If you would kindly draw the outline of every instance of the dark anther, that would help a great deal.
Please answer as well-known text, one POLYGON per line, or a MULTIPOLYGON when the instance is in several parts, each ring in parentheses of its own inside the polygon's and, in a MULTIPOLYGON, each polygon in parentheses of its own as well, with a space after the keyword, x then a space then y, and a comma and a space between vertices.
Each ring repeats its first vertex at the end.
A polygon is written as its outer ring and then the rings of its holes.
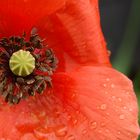
POLYGON ((4 78, 2 82, 1 80, 0 87, 0 89, 1 95, 4 90, 7 82, 7 78, 4 78))
POLYGON ((18 84, 22 85, 23 84, 25 83, 24 78, 20 77, 16 77, 18 78, 16 79, 18 84))
POLYGON ((31 78, 32 79, 27 79, 26 82, 29 86, 30 85, 34 83, 35 81, 35 79, 31 78))
POLYGON ((19 98, 18 100, 17 96, 13 96, 12 101, 13 104, 15 104, 19 103, 19 98))
POLYGON ((52 87, 51 76, 54 72, 57 66, 58 61, 52 49, 48 48, 48 45, 44 43, 44 39, 42 40, 40 36, 37 33, 37 29, 33 27, 29 40, 26 39, 26 33, 24 32, 22 36, 17 36, 5 37, 0 39, 0 95, 4 98, 6 102, 14 104, 18 104, 21 100, 30 96, 34 96, 36 93, 40 94, 52 87), (13 73, 10 69, 9 64, 10 57, 11 57, 13 53, 18 51, 21 50, 29 51, 35 59, 35 68, 32 73, 27 76, 18 76, 13 73))
POLYGON ((44 82, 38 87, 37 92, 40 94, 43 92, 46 87, 46 83, 44 82))
POLYGON ((15 41, 15 37, 13 36, 12 35, 9 39, 9 41, 14 42, 15 41))
POLYGON ((30 47, 31 46, 30 42, 26 42, 25 45, 26 47, 30 47))
POLYGON ((7 93, 7 96, 5 98, 5 102, 8 102, 13 103, 13 99, 14 95, 7 93))
POLYGON ((35 92, 31 89, 28 90, 30 96, 34 96, 35 94, 35 92))
POLYGON ((21 41, 21 37, 15 37, 15 42, 20 43, 21 41))
POLYGON ((19 100, 22 98, 23 94, 24 93, 20 92, 16 95, 19 100))

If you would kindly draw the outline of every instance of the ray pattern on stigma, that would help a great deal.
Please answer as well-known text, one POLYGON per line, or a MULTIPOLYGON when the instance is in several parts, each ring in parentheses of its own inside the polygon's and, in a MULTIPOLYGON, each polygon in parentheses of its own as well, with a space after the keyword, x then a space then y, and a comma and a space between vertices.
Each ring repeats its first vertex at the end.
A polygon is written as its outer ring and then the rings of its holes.
MULTIPOLYGON (((39 94, 43 93, 43 91, 52 87, 51 77, 53 73, 56 69, 57 68, 58 60, 55 55, 52 49, 47 46, 34 29, 32 29, 30 37, 28 41, 26 39, 26 34, 24 33, 21 37, 19 36, 12 36, 8 38, 6 37, 0 39, 0 95, 4 97, 5 102, 7 102, 13 104, 18 104, 21 100, 26 98, 30 96, 34 96, 37 92, 39 94), (16 71, 12 71, 10 65, 10 59, 14 56, 12 55, 16 53, 18 54, 17 52, 23 53, 22 52, 30 54, 34 58, 35 62, 35 65, 31 72, 27 74, 26 73, 18 75, 16 71)), ((27 71, 30 71, 27 69, 31 67, 26 67, 27 71)))

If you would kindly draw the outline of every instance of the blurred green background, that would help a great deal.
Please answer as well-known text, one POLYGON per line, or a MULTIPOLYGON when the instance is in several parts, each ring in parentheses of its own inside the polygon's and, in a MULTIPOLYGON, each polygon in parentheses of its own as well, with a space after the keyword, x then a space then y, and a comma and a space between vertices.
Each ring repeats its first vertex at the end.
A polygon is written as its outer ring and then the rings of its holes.
MULTIPOLYGON (((101 22, 104 35, 107 42, 108 49, 111 51, 111 59, 113 66, 114 67, 125 74, 126 75, 133 81, 135 90, 139 105, 139 109, 140 107, 140 49, 139 45, 140 43, 140 0, 100 0, 100 8, 101 22)), ((140 122, 140 110, 139 112, 139 124, 140 122)), ((139 139, 137 140, 140 140, 140 136, 139 139)))

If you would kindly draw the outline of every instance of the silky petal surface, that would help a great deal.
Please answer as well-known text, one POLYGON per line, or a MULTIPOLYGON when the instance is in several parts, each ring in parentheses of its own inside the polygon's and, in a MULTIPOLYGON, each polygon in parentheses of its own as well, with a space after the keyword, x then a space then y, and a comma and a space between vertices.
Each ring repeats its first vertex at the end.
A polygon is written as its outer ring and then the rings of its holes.
MULTIPOLYGON (((65 101, 67 99, 74 98, 74 102, 72 104, 75 108, 79 105, 79 109, 86 117, 88 121, 88 125, 84 128, 85 135, 79 137, 76 139, 81 139, 85 140, 87 138, 91 140, 137 140, 139 132, 138 121, 138 111, 135 94, 133 88, 131 81, 126 77, 122 74, 113 69, 109 68, 97 67, 83 67, 76 72, 72 73, 67 77, 65 76, 64 81, 60 78, 57 77, 57 79, 61 79, 60 86, 57 90, 58 91, 63 91, 64 95, 60 97, 65 101), (73 79, 74 83, 70 85, 69 82, 73 79)), ((62 94, 58 92, 58 96, 62 94)), ((82 130, 78 133, 82 134, 82 130)), ((58 83, 60 82, 55 82, 58 83)))
POLYGON ((0 12, 0 37, 2 37, 12 35, 20 35, 25 31, 26 33, 30 33, 31 29, 43 18, 48 16, 50 14, 62 7, 65 4, 66 0, 40 0, 42 1, 34 0, 0 0, 0 7, 1 5, 0 12))
POLYGON ((53 140, 86 140, 84 139, 93 140, 136 140, 139 131, 138 126, 137 119, 138 111, 136 102, 136 98, 134 94, 132 85, 130 81, 123 75, 116 71, 110 68, 104 67, 83 67, 74 72, 68 73, 58 73, 54 75, 53 80, 54 86, 52 91, 45 93, 41 95, 36 95, 35 97, 31 97, 17 105, 11 106, 5 104, 1 104, 0 109, 0 137, 3 138, 13 140, 53 140))
POLYGON ((60 48, 71 58, 71 62, 72 60, 84 65, 105 65, 110 66, 108 55, 106 48, 106 44, 102 33, 100 25, 100 21, 98 5, 98 1, 82 0, 71 0, 67 1, 64 7, 50 15, 46 21, 39 21, 42 22, 38 25, 42 25, 38 28, 42 29, 42 33, 44 30, 44 37, 47 33, 47 39, 49 43, 50 46, 55 46, 60 48), (53 42, 57 42, 56 44, 53 42))
POLYGON ((25 32, 28 36, 33 28, 37 28, 38 34, 44 38, 49 47, 53 48, 58 56, 61 60, 60 63, 65 64, 65 69, 69 69, 72 67, 76 67, 78 64, 83 65, 103 65, 110 66, 106 45, 100 26, 100 21, 98 5, 98 1, 82 0, 40 0, 42 1, 34 0, 6 0, 2 1, 0 1, 1 8, 0 9, 0 37, 15 35, 21 35, 25 32))

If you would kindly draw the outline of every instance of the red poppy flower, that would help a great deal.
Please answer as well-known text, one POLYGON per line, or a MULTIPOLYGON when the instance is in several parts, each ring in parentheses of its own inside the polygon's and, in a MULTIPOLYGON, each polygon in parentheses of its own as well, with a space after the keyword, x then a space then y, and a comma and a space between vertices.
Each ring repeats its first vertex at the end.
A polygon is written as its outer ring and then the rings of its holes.
MULTIPOLYGON (((32 29, 33 28, 38 30, 38 34, 43 38, 50 48, 52 48, 59 61, 57 70, 53 73, 52 80, 53 88, 50 90, 46 89, 42 95, 37 94, 24 100, 21 100, 19 104, 12 105, 6 104, 1 96, 0 115, 0 136, 1 140, 87 140, 136 140, 139 132, 137 120, 138 111, 137 104, 131 81, 127 79, 124 75, 118 72, 111 67, 108 56, 104 39, 100 27, 100 22, 98 6, 98 0, 40 0, 0 0, 0 37, 20 36, 24 32, 26 33, 28 38, 32 29)), ((36 54, 39 52, 36 49, 36 54)))

